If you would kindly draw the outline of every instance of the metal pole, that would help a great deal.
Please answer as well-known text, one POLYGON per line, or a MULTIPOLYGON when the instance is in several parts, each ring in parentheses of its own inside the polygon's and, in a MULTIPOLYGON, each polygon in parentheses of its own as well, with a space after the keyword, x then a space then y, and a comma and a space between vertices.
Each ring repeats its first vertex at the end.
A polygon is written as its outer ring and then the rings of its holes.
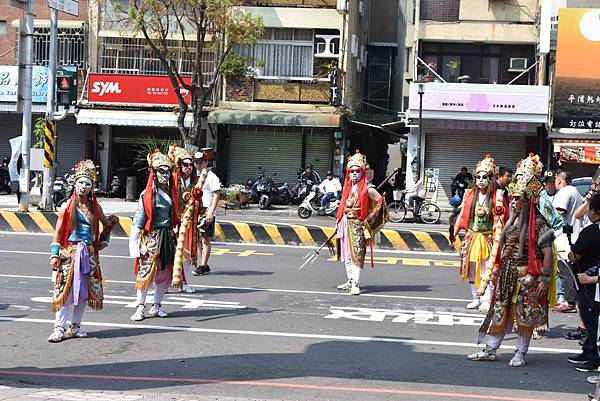
POLYGON ((23 106, 22 127, 22 167, 20 171, 19 186, 20 197, 19 198, 19 211, 26 212, 29 210, 30 161, 30 153, 32 129, 32 75, 33 53, 33 40, 32 36, 34 32, 33 26, 35 1, 30 0, 27 6, 26 13, 24 17, 24 31, 20 33, 20 41, 24 42, 22 64, 18 67, 25 70, 22 76, 22 81, 18 85, 23 87, 21 92, 23 97, 22 102, 23 106))
MULTIPOLYGON (((50 20, 50 34, 49 53, 48 76, 47 93, 46 114, 47 120, 54 120, 54 101, 56 74, 57 48, 57 37, 58 11, 51 7, 50 20)), ((56 148, 52 154, 45 152, 45 163, 43 179, 43 196, 42 198, 45 211, 54 211, 54 206, 52 200, 52 190, 55 173, 55 159, 54 159, 56 148)), ((54 139, 54 144, 56 143, 56 139, 54 139)))
POLYGON ((418 161, 417 168, 417 173, 420 177, 421 167, 421 153, 423 137, 422 128, 423 130, 423 125, 422 110, 423 92, 419 90, 419 99, 420 97, 419 104, 419 144, 418 153, 416 156, 418 161))

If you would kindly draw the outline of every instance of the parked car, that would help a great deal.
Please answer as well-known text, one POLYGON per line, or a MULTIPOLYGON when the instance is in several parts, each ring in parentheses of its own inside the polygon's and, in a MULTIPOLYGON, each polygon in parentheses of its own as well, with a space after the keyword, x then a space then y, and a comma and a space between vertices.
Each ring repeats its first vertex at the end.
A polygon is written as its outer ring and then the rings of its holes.
POLYGON ((581 196, 585 196, 590 189, 591 184, 592 180, 592 177, 582 177, 580 178, 576 178, 572 180, 572 185, 577 188, 577 189, 581 195, 581 196))

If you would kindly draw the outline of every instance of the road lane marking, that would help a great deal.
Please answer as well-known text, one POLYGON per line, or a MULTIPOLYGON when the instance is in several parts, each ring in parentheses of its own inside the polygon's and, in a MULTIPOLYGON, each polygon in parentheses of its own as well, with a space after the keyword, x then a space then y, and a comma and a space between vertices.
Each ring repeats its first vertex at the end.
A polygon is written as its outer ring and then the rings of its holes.
MULTIPOLYGON (((408 345, 421 345, 472 348, 481 348, 482 344, 443 341, 423 340, 418 340, 401 338, 360 336, 333 335, 310 333, 301 333, 247 330, 221 329, 158 325, 137 324, 85 321, 85 326, 99 327, 153 330, 196 332, 218 334, 226 334, 248 336, 279 337, 284 338, 296 338, 316 340, 337 340, 359 342, 392 343, 408 345)), ((25 318, 0 316, 0 321, 24 323, 33 323, 54 324, 54 320, 50 319, 25 318)), ((567 349, 544 347, 530 347, 529 351, 552 353, 579 353, 581 349, 567 349)), ((502 349, 514 350, 514 346, 502 345, 502 349)))
POLYGON ((378 388, 318 385, 295 383, 261 381, 249 380, 243 381, 210 379, 175 377, 160 377, 84 374, 22 371, 16 370, 0 370, 0 374, 18 376, 59 378, 105 380, 134 381, 138 382, 142 381, 155 382, 219 384, 244 386, 265 387, 319 390, 339 392, 389 394, 415 396, 430 396, 446 398, 455 398, 491 401, 559 401, 553 400, 536 398, 536 399, 508 396, 495 396, 490 394, 457 393, 416 390, 407 390, 378 388))
POLYGON ((392 323, 409 323, 433 325, 450 326, 456 325, 479 326, 483 323, 485 316, 472 314, 417 310, 374 309, 372 308, 348 307, 330 307, 331 314, 323 317, 327 319, 345 319, 376 322, 382 322, 388 318, 392 318, 392 323))
MULTIPOLYGON (((200 288, 215 289, 240 290, 245 291, 262 292, 285 293, 312 294, 323 295, 331 295, 349 297, 348 293, 336 291, 336 292, 305 290, 279 289, 256 287, 219 286, 203 285, 190 285, 190 287, 200 288)), ((472 299, 462 299, 435 297, 405 296, 397 295, 375 294, 369 294, 368 292, 364 292, 359 296, 365 297, 396 299, 420 300, 431 301, 445 301, 462 303, 472 301, 472 299)), ((50 277, 42 276, 33 276, 4 274, 0 274, 1 277, 24 279, 35 279, 50 280, 50 277)), ((117 280, 106 280, 107 283, 129 284, 133 285, 135 281, 117 280)), ((363 287, 368 291, 368 286, 363 287)))
MULTIPOLYGON (((245 309, 248 307, 236 302, 214 301, 203 299, 187 297, 179 297, 167 296, 165 300, 162 301, 161 305, 176 305, 181 306, 185 309, 197 309, 206 307, 210 308, 233 309, 245 309)), ((104 304, 109 304, 122 305, 127 308, 136 308, 138 304, 136 297, 104 295, 104 304)), ((47 303, 52 303, 52 297, 31 297, 32 302, 47 303)), ((153 296, 149 296, 146 302, 149 304, 154 302, 153 296)))

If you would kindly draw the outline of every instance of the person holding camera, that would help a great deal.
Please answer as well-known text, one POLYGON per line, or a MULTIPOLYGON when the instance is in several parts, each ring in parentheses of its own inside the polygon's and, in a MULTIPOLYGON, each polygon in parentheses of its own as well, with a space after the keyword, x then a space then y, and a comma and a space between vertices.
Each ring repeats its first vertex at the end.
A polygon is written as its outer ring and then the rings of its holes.
POLYGON ((592 197, 596 194, 600 193, 600 175, 593 177, 590 189, 585 196, 583 200, 584 200, 583 204, 575 211, 574 216, 579 220, 583 222, 584 227, 591 223, 587 215, 587 211, 589 210, 589 203, 592 197))
POLYGON ((570 261, 574 263, 574 268, 580 286, 578 297, 580 314, 587 329, 588 334, 581 353, 573 357, 568 358, 569 362, 576 364, 576 371, 597 371, 600 360, 598 352, 597 341, 599 305, 596 299, 596 287, 598 283, 598 267, 600 259, 600 195, 597 194, 590 198, 587 216, 592 224, 584 228, 579 235, 577 241, 571 246, 571 251, 568 255, 570 261))

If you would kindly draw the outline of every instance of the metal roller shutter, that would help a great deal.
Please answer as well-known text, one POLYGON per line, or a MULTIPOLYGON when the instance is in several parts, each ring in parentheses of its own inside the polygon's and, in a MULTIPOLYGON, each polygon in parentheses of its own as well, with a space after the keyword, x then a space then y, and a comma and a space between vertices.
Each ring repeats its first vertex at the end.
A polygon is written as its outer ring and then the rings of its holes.
POLYGON ((309 163, 313 164, 315 171, 324 179, 327 171, 331 166, 331 162, 332 152, 331 148, 332 144, 332 136, 331 132, 325 132, 318 130, 309 130, 306 134, 306 153, 305 160, 307 164, 309 163))
POLYGON ((521 136, 478 132, 467 135, 451 133, 430 133, 426 134, 425 155, 425 168, 440 168, 440 185, 437 201, 440 207, 449 207, 449 198, 452 180, 464 165, 471 174, 476 165, 483 157, 489 152, 494 158, 498 167, 505 166, 514 170, 518 161, 524 157, 526 152, 526 136, 521 136))
MULTIPOLYGON (((22 115, 14 113, 0 113, 0 127, 3 127, 0 131, 0 161, 5 157, 11 157, 11 149, 9 141, 12 138, 22 135, 22 115)), ((32 136, 32 144, 35 140, 32 136)), ((33 124, 35 121, 35 115, 33 119, 33 124)))
POLYGON ((71 170, 75 164, 87 156, 85 146, 86 137, 85 126, 77 125, 74 116, 70 116, 61 121, 57 121, 56 155, 57 167, 57 174, 62 175, 71 170))
POLYGON ((250 178, 255 178, 257 171, 257 167, 262 167, 269 176, 276 172, 277 176, 273 178, 277 182, 288 182, 291 186, 297 179, 297 172, 301 165, 302 141, 302 134, 299 128, 254 126, 232 128, 230 134, 230 150, 228 166, 228 184, 243 183, 250 178))

